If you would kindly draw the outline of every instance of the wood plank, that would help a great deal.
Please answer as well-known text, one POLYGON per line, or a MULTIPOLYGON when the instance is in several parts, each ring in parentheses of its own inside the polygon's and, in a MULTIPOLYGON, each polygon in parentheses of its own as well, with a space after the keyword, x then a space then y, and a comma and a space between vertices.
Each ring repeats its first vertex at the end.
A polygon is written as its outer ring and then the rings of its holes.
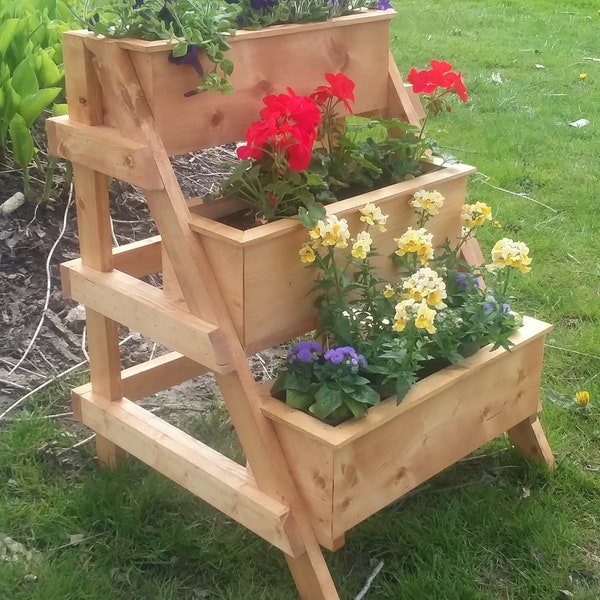
MULTIPOLYGON (((98 272, 108 272, 113 268, 112 241, 112 232, 110 220, 108 188, 106 176, 77 163, 73 163, 78 230, 80 243, 81 261, 88 269, 98 272)), ((88 352, 91 378, 94 390, 110 400, 116 400, 122 397, 120 354, 118 326, 116 321, 106 318, 102 311, 86 305, 86 322, 88 337, 88 352)), ((115 466, 119 459, 120 450, 100 435, 96 439, 96 451, 99 462, 108 466, 115 466)), ((70 292, 70 282, 66 282, 65 291, 70 292)), ((89 103, 93 105, 93 94, 89 94, 89 103)))
MULTIPOLYGON (((197 363, 177 352, 171 352, 140 364, 122 370, 121 375, 123 390, 123 395, 132 401, 136 401, 209 372, 207 368, 197 363)), ((92 387, 89 383, 73 389, 77 395, 84 395, 91 391, 92 387)))
POLYGON ((151 156, 149 148, 145 145, 122 136, 113 128, 101 125, 91 126, 79 123, 66 116, 46 119, 49 148, 53 154, 85 166, 99 172, 147 189, 162 189, 162 183, 151 156))
POLYGON ((535 462, 543 462, 547 464, 549 468, 554 469, 556 465, 553 454, 545 434, 541 426, 539 419, 535 415, 529 417, 508 430, 508 434, 509 438, 517 450, 527 458, 535 462))
POLYGON ((425 115, 424 111, 420 103, 419 98, 412 93, 412 88, 408 89, 405 85, 392 55, 390 51, 388 65, 388 98, 386 112, 386 118, 396 117, 414 125, 419 125, 421 120, 425 115))
POLYGON ((248 475, 245 468, 197 440, 124 398, 117 402, 109 402, 93 391, 80 396, 82 422, 114 443, 249 529, 287 554, 294 556, 301 552, 303 548, 295 530, 295 525, 288 507, 259 490, 252 476, 248 475))
POLYGON ((61 265, 63 276, 69 280, 70 297, 116 321, 125 325, 217 372, 225 373, 231 371, 231 366, 228 362, 222 333, 218 327, 192 315, 177 303, 166 298, 162 291, 137 279, 117 271, 101 273, 72 261, 61 265))
POLYGON ((84 39, 90 32, 64 32, 62 38, 62 48, 65 72, 65 80, 69 117, 75 121, 89 125, 99 125, 104 123, 101 88, 92 63, 91 54, 85 50, 84 39))
POLYGON ((160 273, 162 269, 161 248, 161 236, 153 236, 149 238, 113 248, 113 262, 114 268, 127 274, 137 278, 152 274, 160 273))

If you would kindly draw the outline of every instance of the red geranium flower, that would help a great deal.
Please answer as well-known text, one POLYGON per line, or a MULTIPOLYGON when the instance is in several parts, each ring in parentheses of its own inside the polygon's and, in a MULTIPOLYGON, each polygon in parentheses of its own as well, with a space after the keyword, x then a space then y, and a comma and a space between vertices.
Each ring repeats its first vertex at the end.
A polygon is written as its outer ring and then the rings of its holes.
POLYGON ((330 98, 336 98, 340 101, 342 101, 348 112, 352 113, 352 108, 350 102, 354 103, 355 99, 354 94, 355 83, 342 72, 336 74, 332 73, 326 73, 324 78, 329 82, 330 86, 318 86, 311 96, 318 104, 324 104, 330 98))
POLYGON ((407 76, 407 82, 413 84, 413 91, 416 93, 434 94, 439 88, 444 88, 447 93, 456 93, 464 103, 468 98, 467 90, 462 80, 462 76, 461 72, 456 73, 452 71, 453 66, 450 63, 433 59, 430 61, 431 69, 419 71, 412 67, 407 76))

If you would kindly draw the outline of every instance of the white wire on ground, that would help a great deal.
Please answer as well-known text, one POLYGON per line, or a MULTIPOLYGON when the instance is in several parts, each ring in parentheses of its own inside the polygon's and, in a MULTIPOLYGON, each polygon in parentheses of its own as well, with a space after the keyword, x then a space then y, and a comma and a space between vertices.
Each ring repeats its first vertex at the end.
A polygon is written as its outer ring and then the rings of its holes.
POLYGON ((55 250, 62 238, 66 230, 68 214, 69 209, 72 204, 73 194, 73 186, 71 183, 68 199, 63 218, 62 226, 58 236, 50 250, 45 265, 47 281, 46 282, 46 293, 44 305, 40 319, 36 329, 31 339, 27 348, 14 367, 8 372, 8 376, 15 372, 26 358, 33 347, 41 329, 44 321, 46 312, 49 304, 51 292, 51 278, 50 263, 55 250))

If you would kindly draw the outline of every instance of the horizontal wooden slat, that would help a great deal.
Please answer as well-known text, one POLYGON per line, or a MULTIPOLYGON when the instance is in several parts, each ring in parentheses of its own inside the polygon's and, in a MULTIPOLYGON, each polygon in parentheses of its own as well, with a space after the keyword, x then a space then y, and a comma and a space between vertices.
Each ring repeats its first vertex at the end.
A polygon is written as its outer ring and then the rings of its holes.
POLYGON ((79 260, 61 264, 63 288, 65 295, 98 312, 180 353, 218 373, 227 373, 231 371, 225 340, 219 328, 190 314, 183 303, 168 299, 161 290, 119 271, 103 273, 83 266, 79 260))
POLYGON ((303 547, 288 507, 258 489, 253 478, 246 469, 199 441, 126 399, 110 402, 91 391, 81 394, 74 391, 74 399, 83 423, 118 446, 199 497, 289 555, 296 556, 302 553, 303 547))
MULTIPOLYGON (((120 371, 124 396, 130 400, 136 401, 206 373, 206 368, 177 352, 172 352, 120 371)), ((77 388, 77 393, 84 394, 92 391, 91 382, 77 388)))
POLYGON ((51 153, 99 172, 133 184, 148 190, 159 190, 164 188, 149 148, 145 145, 122 136, 113 128, 105 126, 90 126, 74 121, 65 116, 47 119, 48 144, 51 153))
POLYGON ((113 262, 114 268, 134 277, 140 277, 161 272, 162 268, 161 236, 154 236, 143 240, 130 243, 119 247, 113 248, 113 262))

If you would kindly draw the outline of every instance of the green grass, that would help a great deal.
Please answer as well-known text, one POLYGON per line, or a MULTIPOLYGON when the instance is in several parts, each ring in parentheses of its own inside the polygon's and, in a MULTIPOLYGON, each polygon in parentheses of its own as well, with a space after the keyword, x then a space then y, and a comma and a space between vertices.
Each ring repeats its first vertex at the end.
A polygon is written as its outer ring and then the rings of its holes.
MULTIPOLYGON (((447 59, 463 72, 470 95, 469 102, 430 122, 429 133, 463 161, 475 165, 486 178, 475 176, 469 186, 469 199, 489 202, 508 235, 529 243, 535 267, 519 284, 520 310, 555 324, 546 349, 542 420, 560 467, 553 473, 527 463, 502 438, 485 447, 478 458, 460 463, 435 478, 419 492, 378 513, 350 532, 343 550, 325 554, 343 599, 354 598, 378 561, 385 561, 367 596, 368 600, 596 600, 600 595, 600 416, 599 403, 600 216, 596 208, 598 189, 598 100, 600 88, 600 62, 584 61, 583 57, 599 57, 600 4, 588 1, 522 0, 491 2, 484 0, 401 0, 393 27, 393 50, 401 71, 425 67, 431 58, 447 59), (577 411, 572 397, 582 388, 591 391, 592 411, 577 411), (575 130, 568 122, 588 117, 590 126, 575 130), (493 83, 491 73, 498 72, 504 83, 493 83), (520 198, 487 185, 527 195, 520 198)), ((288 600, 297 596, 281 553, 132 459, 112 473, 96 468, 88 448, 57 453, 74 442, 53 422, 42 418, 48 402, 62 403, 62 390, 54 390, 55 398, 38 400, 30 416, 0 429, 0 532, 36 552, 33 558, 0 559, 0 597, 9 600, 171 600, 288 600)), ((221 408, 216 405, 207 417, 190 424, 189 430, 237 459, 241 456, 221 408)), ((494 232, 481 240, 488 251, 494 232)))

